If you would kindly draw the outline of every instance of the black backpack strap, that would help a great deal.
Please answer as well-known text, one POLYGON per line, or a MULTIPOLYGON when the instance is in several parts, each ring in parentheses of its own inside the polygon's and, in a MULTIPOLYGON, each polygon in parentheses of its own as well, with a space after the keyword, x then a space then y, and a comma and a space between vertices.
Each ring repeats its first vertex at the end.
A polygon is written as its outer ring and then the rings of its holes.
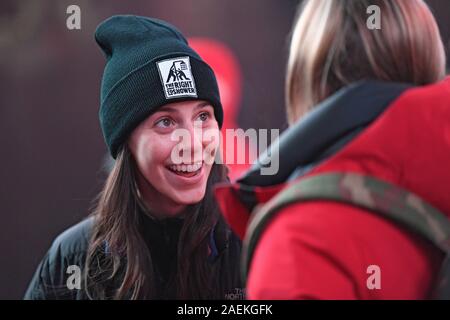
POLYGON ((242 271, 244 280, 246 283, 250 263, 259 238, 266 227, 280 209, 294 203, 310 201, 332 201, 339 202, 362 208, 378 214, 399 224, 409 230, 427 239, 444 253, 446 257, 441 269, 434 297, 440 299, 450 299, 450 284, 449 280, 450 272, 450 220, 442 213, 416 195, 399 187, 370 176, 366 176, 353 173, 330 173, 304 178, 294 183, 278 194, 267 203, 254 211, 253 215, 248 228, 246 238, 244 243, 242 271))

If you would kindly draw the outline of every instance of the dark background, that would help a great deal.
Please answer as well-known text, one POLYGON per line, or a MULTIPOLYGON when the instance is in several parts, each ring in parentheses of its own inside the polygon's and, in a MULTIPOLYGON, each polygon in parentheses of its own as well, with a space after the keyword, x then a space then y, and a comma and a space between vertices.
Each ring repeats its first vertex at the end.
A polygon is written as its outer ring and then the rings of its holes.
MULTIPOLYGON (((0 5, 0 258, 0 299, 20 299, 37 265, 56 235, 87 215, 92 200, 99 191, 104 177, 102 166, 106 152, 98 121, 100 83, 104 64, 103 56, 93 39, 94 28, 103 20, 111 15, 129 13, 160 18, 175 24, 187 37, 202 36, 220 40, 231 48, 239 60, 243 77, 243 91, 237 123, 243 128, 286 128, 284 105, 284 74, 288 50, 288 37, 299 0, 172 0, 136 1, 80 0, 74 1, 58 0, 1 0, 0 5), (81 7, 81 30, 68 30, 66 26, 66 9, 71 3, 81 7)), ((450 0, 429 0, 438 21, 448 50, 450 52, 450 0)))

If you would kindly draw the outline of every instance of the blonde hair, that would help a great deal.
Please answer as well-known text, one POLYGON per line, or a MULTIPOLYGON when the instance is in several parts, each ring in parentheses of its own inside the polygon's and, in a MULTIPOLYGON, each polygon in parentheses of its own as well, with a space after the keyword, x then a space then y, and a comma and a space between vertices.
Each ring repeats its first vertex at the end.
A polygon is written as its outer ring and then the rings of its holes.
POLYGON ((301 7, 293 30, 287 69, 286 88, 287 110, 289 122, 293 123, 317 104, 341 88, 353 82, 364 79, 412 83, 418 85, 424 85, 438 81, 445 76, 446 57, 444 47, 437 24, 430 10, 423 0, 305 0, 301 7), (367 8, 372 5, 378 5, 381 13, 381 29, 370 30, 367 26, 367 20, 370 16, 367 12, 367 8))

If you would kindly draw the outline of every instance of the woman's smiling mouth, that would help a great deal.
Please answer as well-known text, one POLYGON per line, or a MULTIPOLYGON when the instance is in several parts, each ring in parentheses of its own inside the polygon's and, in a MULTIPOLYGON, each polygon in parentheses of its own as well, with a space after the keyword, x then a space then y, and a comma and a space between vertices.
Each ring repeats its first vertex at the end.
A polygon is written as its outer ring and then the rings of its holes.
POLYGON ((168 165, 170 166, 166 167, 172 172, 180 176, 187 177, 192 177, 197 175, 200 173, 203 166, 203 161, 192 164, 168 165))

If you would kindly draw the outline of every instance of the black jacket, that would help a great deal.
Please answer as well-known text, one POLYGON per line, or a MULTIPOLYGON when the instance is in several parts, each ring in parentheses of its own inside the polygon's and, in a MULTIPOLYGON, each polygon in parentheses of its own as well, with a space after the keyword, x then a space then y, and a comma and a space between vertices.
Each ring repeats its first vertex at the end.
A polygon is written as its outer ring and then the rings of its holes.
MULTIPOLYGON (((60 234, 55 240, 39 265, 25 294, 24 299, 38 300, 43 299, 74 299, 79 300, 88 299, 84 289, 69 288, 67 284, 74 272, 69 266, 79 266, 81 273, 84 268, 89 242, 94 225, 94 217, 89 217, 60 234)), ((176 272, 176 263, 178 239, 183 220, 176 218, 172 218, 159 221, 154 220, 145 215, 143 226, 143 235, 151 254, 157 282, 155 286, 160 294, 158 298, 165 299, 175 298, 175 289, 167 286, 168 279, 176 272)), ((236 263, 236 270, 229 270, 232 277, 236 285, 224 291, 224 296, 236 288, 240 288, 239 266, 241 243, 237 236, 226 226, 227 239, 220 239, 217 234, 211 233, 210 244, 211 253, 209 257, 210 263, 219 263, 221 255, 228 254, 236 263)))

